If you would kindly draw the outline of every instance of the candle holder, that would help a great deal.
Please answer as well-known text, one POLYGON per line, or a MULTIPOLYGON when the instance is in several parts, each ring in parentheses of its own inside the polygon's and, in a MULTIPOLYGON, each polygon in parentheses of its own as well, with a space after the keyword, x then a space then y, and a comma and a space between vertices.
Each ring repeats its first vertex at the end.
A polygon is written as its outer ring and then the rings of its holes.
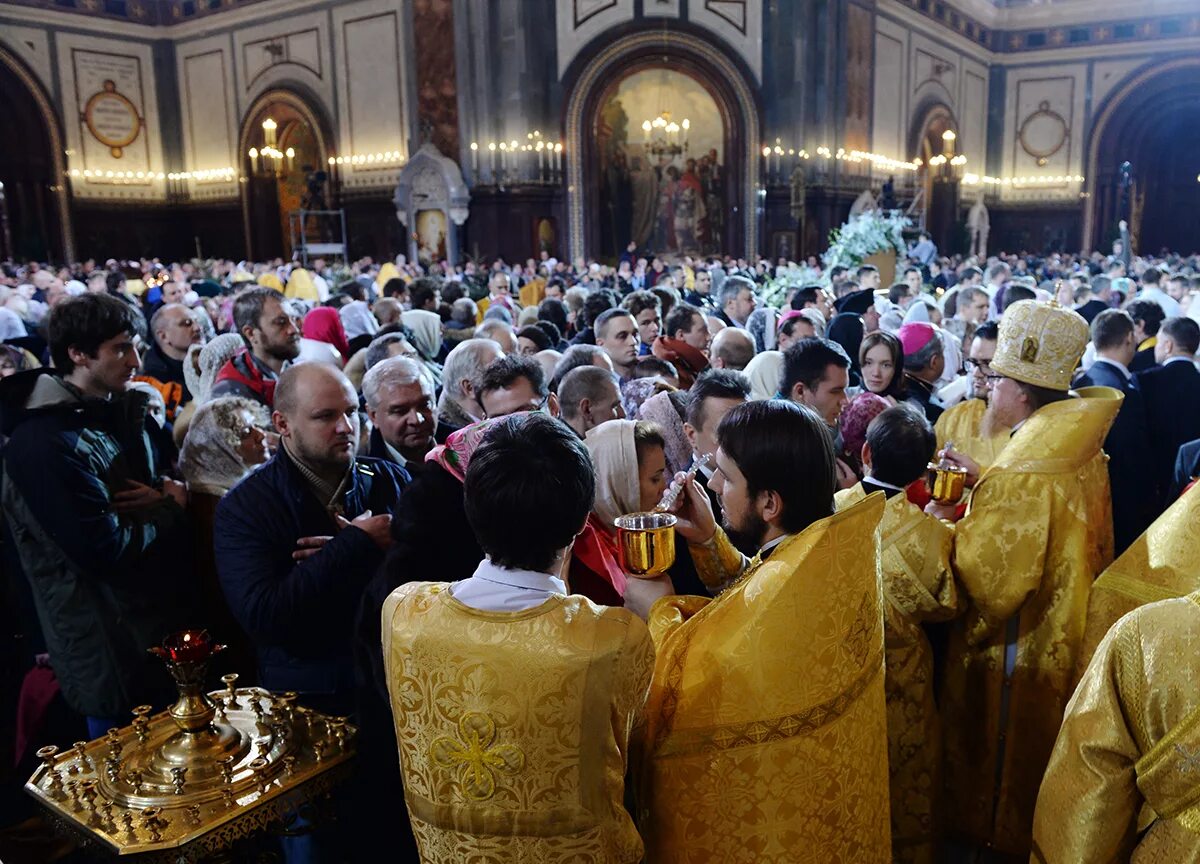
POLYGON ((209 694, 204 687, 208 666, 223 649, 203 630, 172 634, 150 652, 164 661, 177 689, 177 699, 163 712, 143 704, 134 709, 132 723, 91 742, 77 742, 65 752, 51 744, 36 751, 42 764, 24 786, 60 828, 87 847, 120 856, 150 854, 137 860, 194 861, 222 854, 239 840, 281 822, 300 807, 325 799, 333 786, 347 775, 354 752, 354 728, 338 717, 333 727, 325 716, 298 704, 296 693, 275 696, 259 687, 236 688, 237 674, 221 676, 226 688, 209 694), (335 728, 336 748, 329 738, 329 728, 335 728))

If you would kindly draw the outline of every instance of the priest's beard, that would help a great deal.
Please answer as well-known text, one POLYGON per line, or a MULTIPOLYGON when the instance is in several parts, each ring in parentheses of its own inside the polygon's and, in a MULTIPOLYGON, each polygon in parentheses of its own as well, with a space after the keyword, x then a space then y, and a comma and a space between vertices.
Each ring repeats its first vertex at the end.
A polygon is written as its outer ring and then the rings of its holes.
POLYGON ((727 512, 722 507, 722 526, 733 543, 739 550, 751 554, 762 546, 762 538, 766 535, 767 523, 756 512, 748 512, 740 523, 736 524, 731 520, 727 512), (751 547, 751 551, 747 552, 747 547, 751 547))

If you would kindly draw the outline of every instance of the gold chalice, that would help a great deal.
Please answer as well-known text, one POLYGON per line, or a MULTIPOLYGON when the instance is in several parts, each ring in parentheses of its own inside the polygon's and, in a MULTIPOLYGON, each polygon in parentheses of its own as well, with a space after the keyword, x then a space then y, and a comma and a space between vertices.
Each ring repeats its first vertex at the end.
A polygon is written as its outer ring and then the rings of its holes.
POLYGON ((966 469, 943 460, 940 464, 931 462, 927 466, 926 484, 932 498, 936 503, 946 505, 957 504, 961 499, 964 491, 967 474, 966 469))
POLYGON ((625 572, 638 578, 654 578, 666 572, 675 561, 675 527, 677 519, 673 514, 661 512, 642 512, 621 516, 614 521, 617 531, 617 543, 619 562, 625 572))

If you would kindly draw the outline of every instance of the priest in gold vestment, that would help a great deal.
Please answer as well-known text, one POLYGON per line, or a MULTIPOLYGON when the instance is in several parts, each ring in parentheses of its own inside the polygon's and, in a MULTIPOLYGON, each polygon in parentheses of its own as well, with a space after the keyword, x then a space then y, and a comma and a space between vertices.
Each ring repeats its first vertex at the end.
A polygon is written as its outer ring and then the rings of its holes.
POLYGON ((970 371, 968 398, 946 410, 938 419, 935 428, 939 450, 949 444, 969 457, 983 469, 991 466, 1011 437, 1011 428, 996 421, 994 412, 990 410, 988 400, 988 382, 997 344, 997 324, 989 321, 977 329, 970 345, 966 363, 970 371))
POLYGON ((909 502, 904 489, 923 476, 936 448, 934 432, 922 412, 904 403, 881 412, 869 425, 862 454, 866 477, 857 485, 834 495, 839 512, 863 500, 871 492, 883 492, 887 499, 880 527, 880 559, 885 600, 885 685, 888 721, 888 745, 893 861, 899 864, 934 864, 939 858, 942 766, 940 717, 934 698, 933 652, 922 623, 948 620, 958 613, 959 595, 950 564, 953 529, 909 502))
POLYGON ((594 497, 594 473, 585 447, 568 426, 539 413, 505 417, 489 430, 466 468, 464 495, 468 520, 487 556, 471 578, 453 584, 421 582, 401 586, 386 599, 382 613, 383 654, 410 820, 423 864, 575 864, 635 864, 643 859, 643 844, 623 801, 628 744, 648 690, 654 651, 645 623, 625 609, 598 606, 581 595, 568 595, 561 577, 573 538, 582 530, 594 497))
POLYGON ((1142 606, 1119 620, 1104 637, 1069 703, 1037 801, 1031 861, 1035 864, 1075 864, 1097 862, 1128 864, 1183 864, 1200 861, 1200 595, 1194 594, 1142 606))
MULTIPOLYGON (((1112 524, 1108 475, 1101 445, 1122 401, 1120 392, 1101 387, 1069 392, 1069 381, 1089 338, 1087 325, 1079 314, 1049 302, 1019 301, 1007 309, 1001 322, 996 355, 992 362, 991 405, 999 420, 1016 430, 994 464, 976 479, 965 516, 955 528, 953 568, 970 606, 950 637, 942 699, 947 783, 946 820, 951 831, 965 841, 1009 855, 1028 855, 1036 794, 1070 693, 1083 635, 1088 591, 1093 581, 1112 560, 1112 524)), ((961 454, 949 453, 973 475, 979 468, 961 454)), ((930 505, 930 512, 951 517, 953 510, 930 505)))
POLYGON ((1087 621, 1078 670, 1082 674, 1101 640, 1116 621, 1129 612, 1148 603, 1183 596, 1200 589, 1200 483, 1191 487, 1176 501, 1118 558, 1104 571, 1091 588, 1088 603, 1087 621))
POLYGON ((640 742, 638 812, 649 863, 684 862, 723 864, 883 864, 890 860, 882 605, 875 535, 883 507, 883 495, 873 495, 833 516, 835 465, 831 438, 821 418, 807 408, 779 400, 738 405, 719 423, 716 468, 709 486, 721 495, 726 524, 761 543, 755 558, 746 560, 715 525, 707 494, 693 481, 680 497, 678 531, 687 539, 698 573, 719 597, 667 597, 652 607, 649 623, 658 654, 640 742))

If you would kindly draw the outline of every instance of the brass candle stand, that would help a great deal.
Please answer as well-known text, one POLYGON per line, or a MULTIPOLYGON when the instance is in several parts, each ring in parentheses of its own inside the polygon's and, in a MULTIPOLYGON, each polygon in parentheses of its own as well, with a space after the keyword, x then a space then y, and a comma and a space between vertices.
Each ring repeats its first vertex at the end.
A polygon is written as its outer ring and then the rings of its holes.
POLYGON ((186 631, 167 638, 161 647, 150 650, 164 660, 178 688, 178 700, 166 710, 153 715, 151 705, 134 707, 132 724, 91 742, 75 742, 68 751, 49 745, 36 752, 42 763, 24 787, 82 846, 120 856, 138 855, 138 861, 197 861, 229 848, 236 841, 269 828, 303 804, 323 797, 345 774, 354 752, 355 729, 343 718, 329 717, 298 705, 294 693, 273 694, 259 687, 237 688, 237 674, 223 675, 226 690, 206 693, 203 686, 208 663, 224 646, 213 644, 205 631, 186 631))

